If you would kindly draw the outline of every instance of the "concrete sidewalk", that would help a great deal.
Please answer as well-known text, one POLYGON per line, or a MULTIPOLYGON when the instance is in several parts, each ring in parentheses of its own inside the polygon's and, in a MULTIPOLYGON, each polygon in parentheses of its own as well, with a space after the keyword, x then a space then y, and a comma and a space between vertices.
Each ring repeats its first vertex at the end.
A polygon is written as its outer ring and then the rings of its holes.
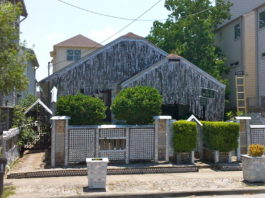
POLYGON ((143 195, 153 194, 152 198, 159 194, 170 195, 185 193, 186 191, 186 194, 192 191, 191 195, 201 192, 227 192, 236 191, 233 193, 238 193, 241 191, 250 192, 252 190, 261 190, 259 191, 265 193, 265 184, 250 184, 243 182, 242 173, 241 171, 231 171, 227 172, 223 171, 216 171, 209 169, 200 169, 199 172, 187 173, 156 174, 134 175, 111 175, 107 176, 107 187, 106 191, 101 191, 86 192, 87 180, 87 176, 63 177, 35 178, 29 179, 6 179, 4 183, 16 186, 16 194, 12 196, 13 198, 22 197, 80 197, 89 196, 96 197, 94 196, 111 197, 117 195, 121 197, 128 195, 138 194, 138 197, 146 197, 143 195))

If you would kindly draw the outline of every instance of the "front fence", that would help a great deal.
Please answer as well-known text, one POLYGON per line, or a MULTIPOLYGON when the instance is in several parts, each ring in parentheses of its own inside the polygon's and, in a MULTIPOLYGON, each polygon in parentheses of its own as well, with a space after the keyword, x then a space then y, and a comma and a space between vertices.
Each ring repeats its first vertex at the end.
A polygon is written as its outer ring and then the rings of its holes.
POLYGON ((68 144, 64 147, 69 151, 65 152, 68 157, 68 163, 84 162, 87 157, 108 157, 112 161, 123 161, 127 162, 135 160, 155 160, 155 126, 153 125, 134 126, 126 125, 103 125, 99 126, 69 126, 67 140, 68 144))
POLYGON ((250 143, 253 144, 260 144, 265 146, 265 125, 250 125, 250 143))
POLYGON ((66 166, 70 163, 74 163, 85 162, 86 158, 92 157, 107 157, 111 161, 122 161, 128 163, 131 161, 159 161, 158 160, 168 161, 172 150, 169 137, 172 137, 171 116, 159 116, 155 117, 155 125, 101 125, 79 126, 69 126, 68 121, 71 117, 63 116, 54 116, 52 119, 52 135, 51 164, 53 167, 58 165, 61 166, 66 166))
POLYGON ((2 136, 1 137, 1 144, 3 155, 3 156, 7 158, 7 162, 10 163, 16 160, 19 156, 19 146, 17 145, 19 133, 20 133, 20 129, 18 128, 13 128, 6 131, 4 131, 2 136))

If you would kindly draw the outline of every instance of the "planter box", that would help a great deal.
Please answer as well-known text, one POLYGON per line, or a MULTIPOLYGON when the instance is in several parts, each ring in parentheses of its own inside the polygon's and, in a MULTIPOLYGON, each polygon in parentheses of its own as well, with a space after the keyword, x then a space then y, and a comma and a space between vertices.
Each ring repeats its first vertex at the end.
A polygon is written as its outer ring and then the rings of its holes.
POLYGON ((242 155, 242 164, 243 176, 244 180, 248 181, 249 182, 265 182, 265 157, 264 155, 260 157, 254 157, 247 155, 242 155))
POLYGON ((108 158, 86 158, 86 160, 88 171, 88 188, 94 189, 95 188, 105 188, 106 184, 107 166, 108 162, 109 162, 108 158))
POLYGON ((212 150, 205 148, 203 150, 203 160, 209 162, 213 163, 217 163, 219 159, 218 155, 218 151, 212 150))
POLYGON ((179 152, 175 154, 174 159, 173 161, 177 163, 178 164, 190 164, 194 163, 193 160, 193 155, 192 157, 193 153, 191 152, 179 152))
POLYGON ((231 152, 219 152, 219 163, 231 163, 231 152))

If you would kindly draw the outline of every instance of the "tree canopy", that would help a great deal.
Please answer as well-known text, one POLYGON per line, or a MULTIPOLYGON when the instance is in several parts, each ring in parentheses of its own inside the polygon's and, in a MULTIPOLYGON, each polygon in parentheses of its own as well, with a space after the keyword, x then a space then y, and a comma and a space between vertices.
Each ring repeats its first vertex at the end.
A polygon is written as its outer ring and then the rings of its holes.
POLYGON ((224 0, 218 0, 216 6, 209 0, 165 0, 165 8, 171 12, 166 21, 164 22, 155 21, 147 38, 149 40, 153 43, 169 53, 175 53, 187 59, 196 65, 220 80, 223 73, 228 71, 225 65, 225 58, 220 51, 215 45, 215 31, 217 26, 230 17, 229 9, 232 4, 224 0))
POLYGON ((25 89, 28 83, 27 77, 24 74, 25 69, 26 65, 26 61, 29 57, 27 52, 25 52, 24 47, 19 44, 19 18, 22 11, 20 4, 16 5, 7 2, 5 3, 0 3, 0 92, 4 94, 8 94, 14 90, 21 91, 25 89))

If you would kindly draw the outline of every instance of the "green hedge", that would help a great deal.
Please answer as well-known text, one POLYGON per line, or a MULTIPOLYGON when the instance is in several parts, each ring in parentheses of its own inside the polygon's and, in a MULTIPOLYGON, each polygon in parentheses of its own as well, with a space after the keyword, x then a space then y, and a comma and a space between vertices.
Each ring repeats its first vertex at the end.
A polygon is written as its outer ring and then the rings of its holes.
POLYGON ((196 123, 187 121, 177 121, 173 123, 173 128, 174 134, 173 139, 174 151, 177 152, 190 152, 196 147, 197 133, 197 127, 196 123))
POLYGON ((157 89, 151 87, 143 86, 135 86, 137 87, 127 88, 120 92, 115 99, 111 107, 113 113, 114 113, 116 120, 124 120, 128 124, 148 124, 153 122, 153 116, 159 115, 161 111, 162 97, 159 93, 157 89))
POLYGON ((57 115, 68 116, 72 117, 69 121, 70 124, 75 125, 89 125, 100 124, 100 123, 106 116, 106 108, 103 101, 101 99, 92 97, 91 96, 87 96, 79 93, 79 94, 73 96, 73 95, 64 96, 60 97, 56 105, 57 115))
POLYGON ((238 123, 226 122, 214 122, 204 121, 203 124, 203 133, 204 141, 206 145, 209 149, 221 151, 219 152, 229 152, 237 148, 238 146, 239 129, 239 125, 238 123))

